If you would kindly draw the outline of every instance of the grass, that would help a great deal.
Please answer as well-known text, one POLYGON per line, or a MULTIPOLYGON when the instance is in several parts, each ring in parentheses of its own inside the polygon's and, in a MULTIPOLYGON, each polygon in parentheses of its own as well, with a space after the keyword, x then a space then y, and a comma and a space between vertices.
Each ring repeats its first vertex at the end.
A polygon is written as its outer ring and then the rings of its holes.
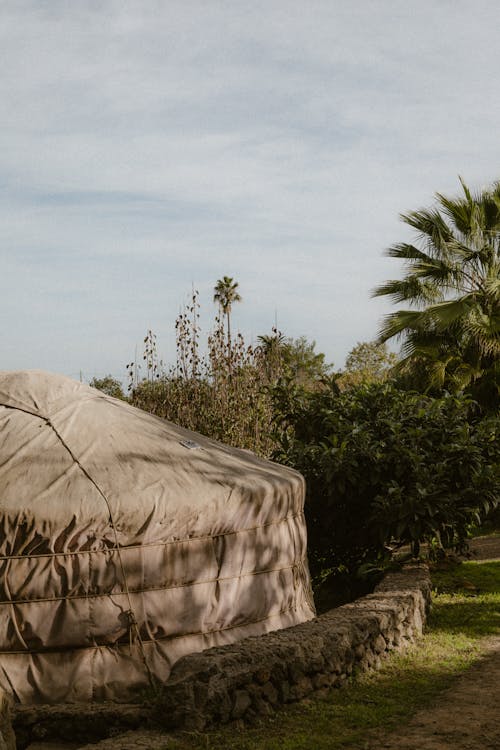
POLYGON ((485 637, 500 634, 500 562, 462 562, 436 568, 432 574, 434 590, 433 606, 426 632, 418 644, 403 654, 394 654, 387 658, 379 672, 361 673, 344 689, 331 691, 324 698, 316 698, 284 708, 251 727, 230 726, 206 733, 180 733, 168 743, 169 750, 308 750, 340 750, 344 748, 363 750, 369 737, 381 731, 388 732, 405 722, 417 711, 433 704, 440 693, 481 656, 485 637))
POLYGON ((438 569, 433 574, 433 584, 436 590, 434 611, 431 616, 430 624, 433 632, 442 632, 452 634, 462 634, 474 639, 500 634, 500 562, 476 562, 470 561, 444 569, 438 569))

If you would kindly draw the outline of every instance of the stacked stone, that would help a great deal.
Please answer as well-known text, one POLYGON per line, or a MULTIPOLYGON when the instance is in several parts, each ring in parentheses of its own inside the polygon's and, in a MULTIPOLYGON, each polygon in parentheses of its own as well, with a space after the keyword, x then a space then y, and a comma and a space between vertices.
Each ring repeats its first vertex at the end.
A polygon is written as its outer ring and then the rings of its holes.
MULTIPOLYGON (((236 720, 247 721, 271 713, 278 705, 300 700, 312 694, 326 693, 331 687, 341 687, 355 670, 377 669, 386 653, 404 648, 422 633, 430 601, 430 578, 425 565, 410 565, 400 572, 387 575, 372 594, 330 611, 307 623, 185 657, 174 666, 171 676, 158 696, 151 694, 150 705, 99 704, 15 706, 13 722, 21 749, 36 740, 95 741, 107 736, 129 730, 126 747, 135 742, 137 746, 154 748, 163 746, 164 740, 160 734, 153 743, 153 731, 143 729, 153 722, 167 728, 185 727, 202 729, 208 725, 236 720)), ((15 742, 10 725, 8 701, 0 696, 0 750, 15 750, 15 742)), ((112 740, 105 740, 102 748, 114 747, 112 740)))
POLYGON ((118 704, 114 703, 88 704, 17 705, 13 708, 13 726, 17 738, 18 750, 28 747, 32 743, 51 742, 72 743, 72 746, 80 741, 82 745, 92 742, 97 742, 103 738, 130 730, 136 730, 148 724, 150 717, 150 710, 144 706, 133 704, 118 704))
POLYGON ((16 742, 14 733, 12 728, 10 712, 10 698, 0 690, 0 750, 16 750, 16 742))
POLYGON ((271 713, 277 705, 299 700, 315 692, 341 687, 355 670, 377 669, 387 651, 402 649, 422 633, 430 600, 430 580, 427 567, 423 565, 410 565, 401 572, 388 574, 374 593, 332 610, 309 622, 262 636, 246 639, 242 642, 186 656, 175 665, 159 699, 154 718, 167 728, 190 727, 200 730, 209 725, 242 719, 249 720, 271 713))

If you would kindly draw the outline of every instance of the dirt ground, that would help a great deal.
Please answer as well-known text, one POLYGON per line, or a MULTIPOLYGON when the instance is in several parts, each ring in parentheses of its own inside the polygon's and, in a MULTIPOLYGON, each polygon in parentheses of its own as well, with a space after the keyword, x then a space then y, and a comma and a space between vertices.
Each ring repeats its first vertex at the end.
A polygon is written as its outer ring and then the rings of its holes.
MULTIPOLYGON (((459 678, 453 686, 443 693, 433 707, 417 713, 404 728, 385 736, 381 734, 365 745, 367 750, 500 750, 500 635, 484 642, 484 655, 475 665, 459 678)), ((500 560, 500 536, 475 538, 470 545, 470 560, 500 560)))
POLYGON ((491 639, 485 644, 486 648, 483 658, 458 679, 456 683, 441 696, 433 707, 417 713, 406 726, 391 734, 384 737, 380 735, 365 746, 367 750, 500 750, 500 636, 491 639))
POLYGON ((483 536, 471 540, 470 545, 470 560, 496 560, 500 559, 500 536, 483 536))

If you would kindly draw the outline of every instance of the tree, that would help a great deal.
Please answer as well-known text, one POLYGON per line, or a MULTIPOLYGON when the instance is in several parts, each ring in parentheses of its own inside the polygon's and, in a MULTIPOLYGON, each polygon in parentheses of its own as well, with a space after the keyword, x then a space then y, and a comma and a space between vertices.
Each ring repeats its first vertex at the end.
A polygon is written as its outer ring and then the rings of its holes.
POLYGON ((263 361, 265 370, 270 381, 278 379, 284 376, 292 382, 310 388, 314 388, 329 376, 333 366, 325 362, 325 355, 315 351, 316 341, 310 341, 304 336, 297 338, 287 337, 274 327, 271 335, 261 335, 257 336, 259 343, 255 351, 263 361))
POLYGON ((237 290, 239 283, 234 281, 232 277, 225 276, 218 280, 214 289, 214 302, 218 304, 222 313, 226 317, 227 329, 227 344, 229 355, 231 351, 231 339, 230 316, 233 303, 243 300, 237 290))
POLYGON ((111 375, 108 375, 102 378, 97 378, 95 377, 91 380, 89 385, 94 388, 101 391, 107 395, 123 400, 127 399, 126 398, 123 391, 121 382, 111 375))
POLYGON ((325 362, 325 354, 316 352, 315 350, 316 342, 308 340, 304 335, 296 339, 287 338, 284 346, 282 355, 284 364, 296 382, 307 387, 314 387, 323 379, 328 378, 333 366, 325 362))
POLYGON ((402 338, 404 358, 399 366, 402 371, 418 371, 427 389, 445 388, 453 392, 468 391, 487 409, 497 410, 500 402, 500 183, 474 194, 460 178, 463 195, 452 198, 436 193, 437 207, 402 214, 401 219, 418 233, 417 244, 399 243, 389 248, 386 255, 405 261, 407 271, 402 279, 389 281, 374 290, 374 296, 387 296, 397 303, 405 302, 413 309, 402 309, 387 316, 380 333, 381 343, 393 338, 402 338))
POLYGON ((284 366, 283 359, 284 350, 287 345, 287 338, 274 326, 271 334, 258 335, 257 339, 259 343, 255 349, 255 353, 261 362, 268 381, 273 382, 282 375, 284 366))
POLYGON ((339 385, 345 388, 359 385, 363 383, 382 382, 386 380, 398 361, 397 355, 389 351, 386 343, 370 342, 358 342, 348 354, 344 371, 339 379, 339 385))

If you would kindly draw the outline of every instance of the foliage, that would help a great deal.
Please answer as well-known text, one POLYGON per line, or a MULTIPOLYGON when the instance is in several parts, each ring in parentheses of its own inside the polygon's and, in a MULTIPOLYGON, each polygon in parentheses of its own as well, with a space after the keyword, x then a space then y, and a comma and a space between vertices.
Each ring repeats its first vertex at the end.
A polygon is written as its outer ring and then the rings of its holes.
POLYGON ((149 331, 144 341, 145 349, 142 362, 146 367, 146 377, 140 378, 140 371, 133 362, 128 365, 130 381, 131 402, 136 406, 182 426, 233 446, 249 449, 267 457, 275 446, 268 427, 272 419, 272 402, 267 386, 278 374, 271 368, 263 352, 246 345, 242 335, 238 333, 231 341, 226 335, 222 313, 215 318, 213 329, 209 335, 203 353, 200 338, 198 293, 194 291, 190 303, 178 317, 175 324, 177 354, 175 364, 166 370, 157 357, 155 336, 149 331))
POLYGON ((324 362, 324 355, 315 352, 315 342, 309 343, 305 337, 296 340, 286 337, 274 327, 269 335, 258 336, 258 344, 255 348, 246 344, 241 334, 231 337, 227 316, 233 303, 242 299, 236 291, 238 284, 229 277, 223 277, 215 287, 219 310, 205 344, 201 340, 198 291, 193 290, 190 302, 176 319, 176 362, 167 370, 158 356, 156 336, 150 329, 144 339, 144 351, 141 362, 128 363, 130 401, 136 406, 192 430, 233 446, 249 449, 262 456, 270 456, 275 447, 274 436, 270 426, 273 420, 273 399, 269 389, 286 373, 296 382, 301 382, 312 388, 329 369, 324 362))
MULTIPOLYGON (((437 398, 403 391, 388 382, 366 382, 360 386, 341 389, 342 374, 329 374, 329 367, 306 339, 290 340, 274 328, 270 335, 260 336, 257 347, 248 346, 241 335, 228 339, 222 304, 205 344, 201 342, 198 293, 193 291, 191 302, 176 319, 177 358, 167 370, 157 355, 155 335, 149 330, 145 338, 142 363, 129 363, 130 401, 140 408, 230 445, 245 448, 293 466, 306 476, 308 491, 306 504, 311 568, 317 582, 332 573, 344 575, 346 597, 359 589, 360 582, 353 582, 353 574, 371 575, 387 556, 388 548, 411 542, 415 553, 422 541, 431 541, 436 549, 463 544, 472 524, 478 524, 496 504, 500 487, 498 418, 480 420, 473 403, 464 396, 437 398)), ((380 375, 387 359, 371 345, 357 345, 350 362, 353 371, 366 363, 380 375)))
POLYGON ((284 368, 296 383, 314 390, 323 379, 328 377, 332 369, 332 365, 326 363, 324 354, 315 351, 316 342, 308 340, 304 335, 296 339, 290 338, 285 339, 285 344, 283 348, 283 358, 284 368))
POLYGON ((326 570, 356 572, 359 568, 383 559, 389 547, 411 543, 416 554, 421 542, 434 540, 439 548, 464 544, 471 523, 480 521, 497 502, 500 489, 499 463, 500 459, 499 419, 479 420, 475 417, 473 404, 464 397, 433 398, 399 390, 387 383, 367 385, 341 392, 333 377, 328 388, 310 393, 284 380, 273 390, 280 448, 274 453, 277 459, 300 470, 306 478, 308 489, 306 505, 311 570, 317 578, 326 570))
POLYGON ((294 382, 308 388, 313 389, 320 387, 321 381, 329 375, 332 365, 326 363, 324 354, 315 351, 316 341, 310 341, 304 336, 295 339, 284 335, 274 327, 271 335, 264 335, 258 336, 259 345, 256 350, 261 357, 266 370, 269 382, 273 382, 285 374, 294 382))
POLYGON ((230 316, 233 303, 241 301, 241 297, 237 290, 239 283, 234 281, 232 277, 225 276, 218 280, 214 289, 214 302, 219 305, 221 313, 225 316, 227 325, 227 342, 228 352, 231 353, 231 337, 230 316))
POLYGON ((284 334, 273 326, 271 334, 258 335, 257 339, 259 343, 255 348, 255 353, 258 358, 265 373, 266 380, 270 383, 275 381, 284 373, 284 353, 288 341, 284 334))
POLYGON ((389 351, 386 342, 358 342, 349 353, 346 359, 345 368, 338 382, 341 389, 374 382, 383 382, 388 379, 392 370, 398 362, 397 354, 389 351))
POLYGON ((90 382, 90 386, 97 389, 110 396, 124 400, 126 397, 122 388, 122 383, 111 375, 108 375, 102 378, 98 378, 94 377, 90 382))
POLYGON ((237 290, 239 283, 234 281, 232 277, 224 276, 223 278, 218 280, 214 289, 214 302, 219 304, 224 315, 228 313, 235 302, 241 301, 241 297, 237 290))
POLYGON ((474 195, 461 179, 463 195, 453 199, 437 193, 437 207, 402 214, 402 220, 417 232, 418 244, 401 243, 391 246, 387 252, 388 256, 405 261, 406 273, 403 279, 389 281, 377 288, 373 294, 390 298, 396 303, 408 303, 411 309, 403 309, 388 315, 380 333, 380 341, 386 341, 394 337, 403 339, 404 358, 401 365, 405 379, 411 379, 413 371, 428 390, 445 388, 456 393, 466 389, 488 410, 497 411, 500 405, 500 182, 474 195))

